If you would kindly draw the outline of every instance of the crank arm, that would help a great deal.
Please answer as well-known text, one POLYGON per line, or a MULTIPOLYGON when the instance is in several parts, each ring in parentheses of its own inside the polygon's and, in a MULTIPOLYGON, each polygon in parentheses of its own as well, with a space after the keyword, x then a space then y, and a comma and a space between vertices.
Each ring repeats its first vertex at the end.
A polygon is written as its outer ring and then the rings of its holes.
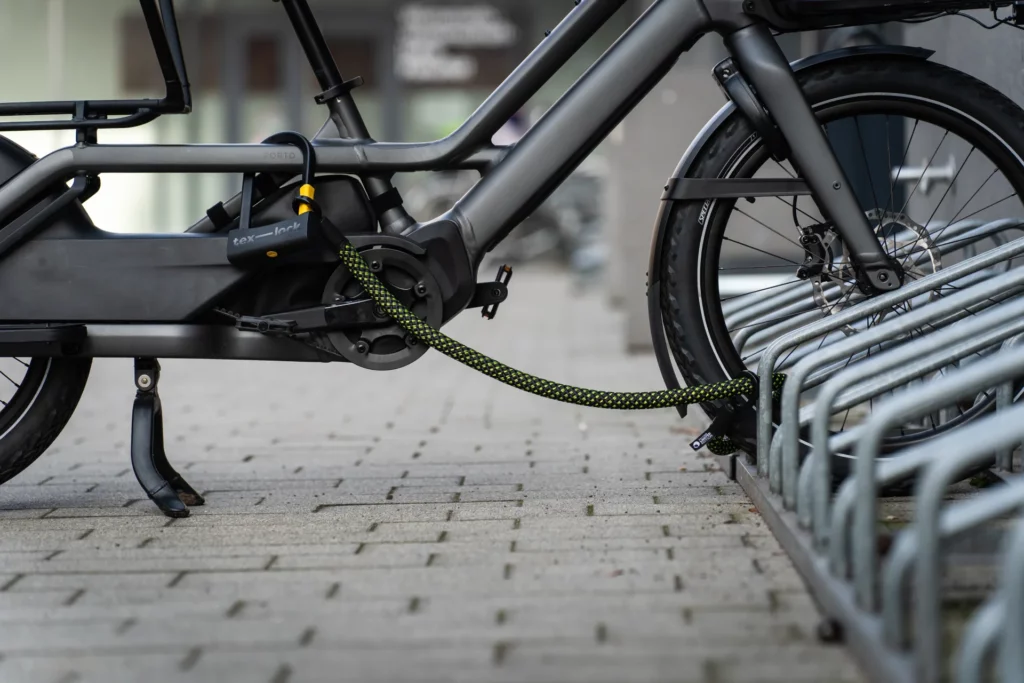
MULTIPOLYGON (((389 322, 390 318, 373 300, 358 300, 285 312, 260 317, 244 316, 235 319, 240 329, 270 334, 282 334, 286 335, 310 332, 325 332, 364 328, 389 322)), ((467 308, 496 306, 508 298, 507 284, 503 282, 479 283, 474 298, 467 308)), ((410 298, 400 291, 396 296, 400 301, 410 298)), ((408 305, 412 302, 402 302, 408 305)))
POLYGON ((267 317, 286 320, 294 323, 293 332, 330 331, 364 327, 385 322, 390 318, 371 300, 358 300, 271 315, 267 317))
POLYGON ((314 307, 293 311, 279 313, 257 318, 241 318, 238 323, 251 327, 255 326, 261 332, 282 332, 286 334, 294 334, 308 332, 322 332, 364 328, 371 325, 379 325, 389 320, 388 316, 371 300, 357 300, 331 305, 314 307))

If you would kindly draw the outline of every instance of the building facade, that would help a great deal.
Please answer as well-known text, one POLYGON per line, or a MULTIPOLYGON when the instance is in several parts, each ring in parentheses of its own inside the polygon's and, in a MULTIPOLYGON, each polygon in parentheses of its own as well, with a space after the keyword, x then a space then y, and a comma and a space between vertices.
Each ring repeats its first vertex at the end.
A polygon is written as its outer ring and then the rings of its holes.
MULTIPOLYGON (((310 0, 345 77, 361 76, 366 84, 354 93, 373 136, 382 140, 437 139, 453 131, 513 69, 572 5, 538 0, 310 0)), ((194 98, 194 114, 165 117, 141 128, 103 132, 101 141, 127 143, 255 142, 285 128, 314 135, 326 119, 324 108, 312 102, 318 88, 280 5, 268 0, 175 0, 194 98)), ((0 0, 0 43, 8 64, 24 65, 0 70, 0 92, 6 101, 90 99, 161 95, 161 81, 137 0, 0 0)), ((240 182, 236 177, 159 176, 104 176, 104 190, 90 202, 90 212, 103 228, 120 231, 181 231, 240 182)), ((623 12, 595 37, 529 105, 527 114, 537 116, 628 26, 629 17, 623 12)), ((38 155, 71 143, 74 137, 66 132, 31 132, 11 136, 38 155)))

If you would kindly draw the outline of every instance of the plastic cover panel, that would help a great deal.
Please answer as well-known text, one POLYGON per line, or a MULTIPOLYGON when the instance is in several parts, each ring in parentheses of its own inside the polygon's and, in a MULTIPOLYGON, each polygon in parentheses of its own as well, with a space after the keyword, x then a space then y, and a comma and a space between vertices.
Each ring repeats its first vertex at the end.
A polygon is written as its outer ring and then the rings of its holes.
POLYGON ((838 20, 844 17, 853 17, 860 13, 869 13, 874 16, 900 18, 926 15, 951 9, 967 9, 990 6, 986 3, 968 0, 775 0, 773 4, 780 14, 789 18, 798 18, 803 17, 821 19, 833 15, 838 20))

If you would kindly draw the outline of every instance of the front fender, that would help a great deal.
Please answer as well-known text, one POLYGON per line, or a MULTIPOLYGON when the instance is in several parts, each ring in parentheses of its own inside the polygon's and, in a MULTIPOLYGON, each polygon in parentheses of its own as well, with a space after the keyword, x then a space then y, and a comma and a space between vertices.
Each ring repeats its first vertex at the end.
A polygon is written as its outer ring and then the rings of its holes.
MULTIPOLYGON (((660 262, 668 227, 668 223, 674 201, 663 201, 655 226, 652 242, 648 272, 648 307, 653 346, 662 376, 668 389, 680 387, 671 353, 666 340, 660 302, 660 262)), ((898 56, 915 59, 929 59, 934 51, 917 47, 882 45, 866 45, 849 47, 816 54, 791 63, 793 70, 797 73, 829 63, 880 55, 898 56)), ((708 122, 692 142, 673 173, 673 178, 692 177, 691 169, 717 131, 737 109, 730 101, 708 122)), ((682 417, 687 414, 684 406, 678 409, 682 417)))

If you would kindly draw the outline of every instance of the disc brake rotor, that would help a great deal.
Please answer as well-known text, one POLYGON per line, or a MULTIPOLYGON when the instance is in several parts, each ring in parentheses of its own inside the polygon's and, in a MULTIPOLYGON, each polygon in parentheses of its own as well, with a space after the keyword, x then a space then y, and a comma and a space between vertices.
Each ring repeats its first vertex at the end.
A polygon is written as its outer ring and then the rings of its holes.
MULTIPOLYGON (((824 225, 805 228, 804 246, 815 265, 814 274, 807 278, 811 282, 814 302, 824 315, 834 315, 866 298, 857 285, 854 266, 834 227, 824 225)), ((900 261, 907 276, 915 280, 941 270, 941 254, 926 228, 902 213, 875 209, 866 213, 884 249, 900 261)), ((909 312, 913 307, 913 301, 906 301, 895 307, 881 311, 872 318, 871 325, 878 324, 891 315, 909 312)), ((848 336, 858 331, 850 324, 839 329, 848 336)), ((929 295, 934 299, 940 296, 937 291, 929 295)))

